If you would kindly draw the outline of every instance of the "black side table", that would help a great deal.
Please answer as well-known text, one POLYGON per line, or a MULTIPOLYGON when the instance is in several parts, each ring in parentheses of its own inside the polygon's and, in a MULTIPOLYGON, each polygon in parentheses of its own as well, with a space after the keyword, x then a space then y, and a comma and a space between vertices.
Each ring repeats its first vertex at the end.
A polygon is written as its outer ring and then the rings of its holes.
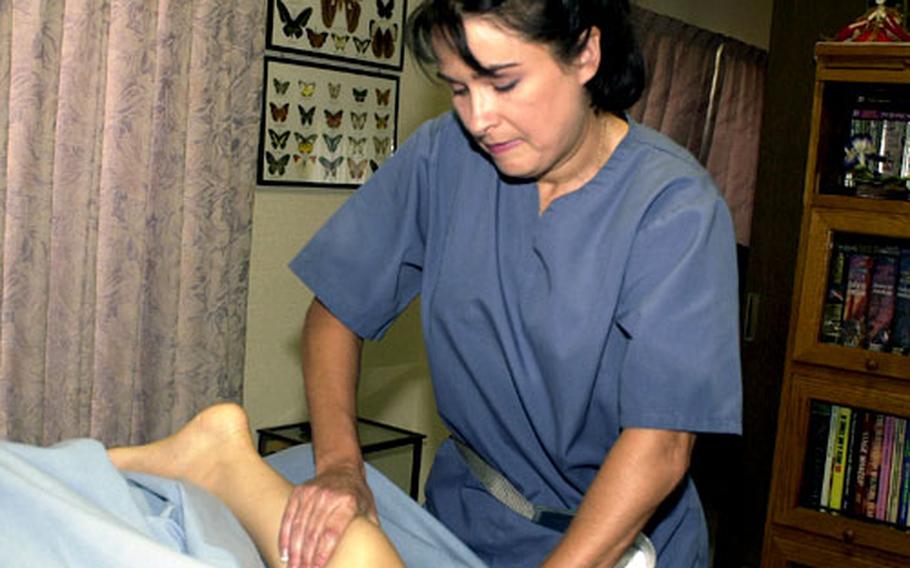
MULTIPOLYGON (((395 448, 411 446, 410 496, 414 499, 418 498, 420 468, 422 452, 422 443, 426 435, 365 418, 357 418, 359 440, 364 457, 371 453, 395 448)), ((285 425, 258 429, 258 452, 262 457, 288 447, 313 441, 310 422, 300 422, 285 425)))

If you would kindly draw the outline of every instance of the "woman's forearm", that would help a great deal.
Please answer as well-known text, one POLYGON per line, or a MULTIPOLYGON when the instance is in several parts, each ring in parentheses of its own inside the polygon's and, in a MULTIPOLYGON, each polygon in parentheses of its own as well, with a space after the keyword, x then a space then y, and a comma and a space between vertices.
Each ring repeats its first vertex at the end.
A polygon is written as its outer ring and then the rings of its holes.
POLYGON ((692 433, 647 429, 628 429, 623 432, 605 460, 589 489, 576 516, 561 542, 544 563, 545 568, 591 567, 613 568, 661 503, 685 477, 695 437, 692 433))
POLYGON ((356 393, 359 371, 362 340, 335 317, 318 299, 314 299, 307 313, 302 333, 301 356, 305 390, 313 435, 314 454, 317 470, 342 463, 355 464, 362 469, 362 456, 358 445, 356 425, 356 393))

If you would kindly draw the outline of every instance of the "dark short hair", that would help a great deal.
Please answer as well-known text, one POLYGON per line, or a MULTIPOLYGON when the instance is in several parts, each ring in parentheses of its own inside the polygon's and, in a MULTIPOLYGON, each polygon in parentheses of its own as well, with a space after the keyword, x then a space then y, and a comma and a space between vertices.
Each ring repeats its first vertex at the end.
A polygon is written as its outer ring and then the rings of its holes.
POLYGON ((629 17, 629 0, 424 0, 408 18, 405 40, 422 68, 439 63, 432 47, 432 36, 439 31, 466 63, 481 75, 489 73, 472 54, 466 41, 463 24, 464 16, 490 16, 529 41, 538 42, 549 46, 558 60, 564 63, 572 62, 584 47, 593 25, 600 29, 601 62, 597 73, 586 85, 593 107, 620 114, 638 101, 644 87, 644 65, 629 17))

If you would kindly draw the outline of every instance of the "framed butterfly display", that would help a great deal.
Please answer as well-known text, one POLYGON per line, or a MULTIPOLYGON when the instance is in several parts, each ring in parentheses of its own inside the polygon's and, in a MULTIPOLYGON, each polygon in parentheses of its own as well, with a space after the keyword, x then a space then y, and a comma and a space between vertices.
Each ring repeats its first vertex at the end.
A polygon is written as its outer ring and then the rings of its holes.
POLYGON ((263 90, 263 106, 260 130, 257 182, 262 185, 356 188, 368 179, 377 168, 394 152, 397 141, 397 126, 399 77, 380 73, 340 68, 321 63, 303 62, 266 55, 263 90))
POLYGON ((297 53, 399 70, 403 67, 403 29, 406 11, 406 0, 268 0, 268 9, 266 49, 297 53))

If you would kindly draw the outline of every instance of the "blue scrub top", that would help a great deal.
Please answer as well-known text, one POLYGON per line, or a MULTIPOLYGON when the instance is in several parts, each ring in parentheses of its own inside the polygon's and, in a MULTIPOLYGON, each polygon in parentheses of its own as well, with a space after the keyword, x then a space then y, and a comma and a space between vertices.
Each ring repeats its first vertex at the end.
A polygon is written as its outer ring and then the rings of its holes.
MULTIPOLYGON (((361 337, 378 339, 413 298, 420 294, 423 329, 439 413, 449 429, 507 477, 532 503, 559 508, 576 508, 623 427, 639 427, 701 432, 740 433, 741 401, 735 244, 730 214, 705 170, 684 150, 662 135, 629 120, 629 131, 600 172, 582 188, 555 200, 541 215, 536 184, 504 179, 464 132, 453 113, 424 124, 325 225, 291 263, 291 267, 333 314, 361 337)), ((499 504, 471 475, 450 442, 440 448, 427 484, 427 507, 491 566, 534 567, 556 545, 562 534, 527 521, 499 504)), ((707 566, 707 536, 695 488, 688 478, 660 509, 648 529, 663 566, 707 566)))

